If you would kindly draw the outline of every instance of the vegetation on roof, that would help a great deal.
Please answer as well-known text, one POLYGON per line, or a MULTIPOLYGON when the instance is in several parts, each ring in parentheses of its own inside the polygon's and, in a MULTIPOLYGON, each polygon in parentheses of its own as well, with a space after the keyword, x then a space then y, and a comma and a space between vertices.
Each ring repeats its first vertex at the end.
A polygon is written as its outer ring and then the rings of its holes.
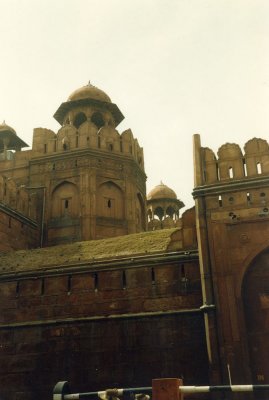
MULTIPOLYGON (((4 253, 0 254, 0 273, 47 268, 59 265, 65 265, 84 262, 91 262, 95 260, 108 259, 119 257, 125 257, 137 255, 154 253, 167 251, 172 239, 172 234, 179 230, 177 227, 172 229, 167 229, 128 235, 106 239, 78 242, 39 249, 23 250, 4 253)), ((172 249, 176 250, 175 245, 172 249)))

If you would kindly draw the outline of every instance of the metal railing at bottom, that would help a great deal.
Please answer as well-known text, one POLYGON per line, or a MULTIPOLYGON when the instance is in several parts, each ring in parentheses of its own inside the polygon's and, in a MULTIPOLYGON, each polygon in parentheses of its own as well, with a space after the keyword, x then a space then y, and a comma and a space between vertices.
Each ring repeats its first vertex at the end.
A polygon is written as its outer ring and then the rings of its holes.
POLYGON ((210 393, 217 392, 260 392, 269 391, 269 384, 259 385, 228 385, 206 386, 183 386, 181 379, 171 378, 164 379, 154 379, 152 382, 152 387, 145 387, 113 389, 108 389, 101 391, 78 393, 71 393, 68 382, 64 381, 58 382, 54 388, 53 393, 53 400, 73 400, 98 398, 102 400, 115 400, 123 396, 129 395, 132 398, 138 400, 149 400, 150 398, 149 394, 152 393, 153 400, 155 399, 162 400, 170 400, 171 393, 177 394, 177 399, 182 400, 184 394, 210 393))

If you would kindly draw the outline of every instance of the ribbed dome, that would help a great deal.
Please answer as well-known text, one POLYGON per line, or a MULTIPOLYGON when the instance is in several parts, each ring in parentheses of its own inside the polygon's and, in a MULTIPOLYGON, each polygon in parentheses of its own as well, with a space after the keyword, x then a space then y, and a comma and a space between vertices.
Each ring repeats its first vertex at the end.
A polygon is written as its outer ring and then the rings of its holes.
POLYGON ((0 132, 11 132, 15 134, 16 134, 16 131, 11 127, 6 124, 5 121, 1 124, 0 125, 0 132))
POLYGON ((87 98, 111 103, 111 100, 107 94, 98 88, 94 86, 89 83, 89 84, 80 88, 76 90, 69 96, 68 101, 71 101, 83 99, 87 99, 87 98))
POLYGON ((161 183, 151 190, 147 196, 147 200, 164 199, 177 199, 177 195, 176 194, 172 189, 165 185, 161 182, 161 183))

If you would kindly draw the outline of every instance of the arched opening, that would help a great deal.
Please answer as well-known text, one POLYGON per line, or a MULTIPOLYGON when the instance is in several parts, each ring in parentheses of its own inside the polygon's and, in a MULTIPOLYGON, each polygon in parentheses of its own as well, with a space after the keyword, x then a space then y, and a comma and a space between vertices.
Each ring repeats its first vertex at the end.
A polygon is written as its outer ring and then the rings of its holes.
POLYGON ((156 215, 160 221, 163 219, 164 215, 164 211, 162 207, 157 207, 154 211, 154 215, 156 215))
POLYGON ((171 217, 169 218, 175 219, 176 215, 176 212, 174 208, 170 206, 166 209, 166 216, 171 217))
POLYGON ((77 187, 73 184, 69 182, 64 182, 56 187, 52 195, 52 200, 51 217, 54 218, 68 218, 66 217, 74 218, 78 216, 79 211, 78 196, 78 192, 77 187))
POLYGON ((75 116, 74 121, 73 123, 76 128, 78 129, 87 119, 86 115, 82 112, 79 113, 75 116))
MULTIPOLYGON (((251 264, 246 273, 243 281, 242 294, 244 305, 248 344, 250 360, 250 366, 254 384, 261 384, 269 382, 269 365, 268 361, 269 347, 269 249, 257 256, 251 264)), ((259 398, 264 398, 259 395, 259 398)))
POLYGON ((100 112, 96 112, 92 115, 91 120, 97 127, 99 129, 103 126, 105 125, 103 117, 101 113, 100 112))
POLYGON ((100 217, 108 217, 118 219, 124 219, 124 198, 122 190, 115 184, 110 181, 104 183, 99 187, 97 197, 97 215, 100 217))

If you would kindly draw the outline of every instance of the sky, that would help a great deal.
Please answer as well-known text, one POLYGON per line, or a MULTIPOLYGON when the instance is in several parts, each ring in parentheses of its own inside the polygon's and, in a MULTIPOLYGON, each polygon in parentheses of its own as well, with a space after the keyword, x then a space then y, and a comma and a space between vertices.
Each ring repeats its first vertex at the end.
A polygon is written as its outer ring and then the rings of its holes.
POLYGON ((52 115, 74 90, 90 82, 105 91, 122 112, 126 119, 117 128, 120 133, 126 129, 130 128, 144 150, 148 192, 162 181, 174 190, 187 207, 192 207, 193 172, 192 143, 193 134, 200 133, 203 147, 210 147, 216 152, 221 145, 228 142, 243 145, 251 138, 260 137, 269 140, 269 0, 264 0, 0 0, 1 23, 0 28, 0 119, 14 128, 19 136, 31 146, 33 129, 39 126, 57 131, 60 127, 52 115))

